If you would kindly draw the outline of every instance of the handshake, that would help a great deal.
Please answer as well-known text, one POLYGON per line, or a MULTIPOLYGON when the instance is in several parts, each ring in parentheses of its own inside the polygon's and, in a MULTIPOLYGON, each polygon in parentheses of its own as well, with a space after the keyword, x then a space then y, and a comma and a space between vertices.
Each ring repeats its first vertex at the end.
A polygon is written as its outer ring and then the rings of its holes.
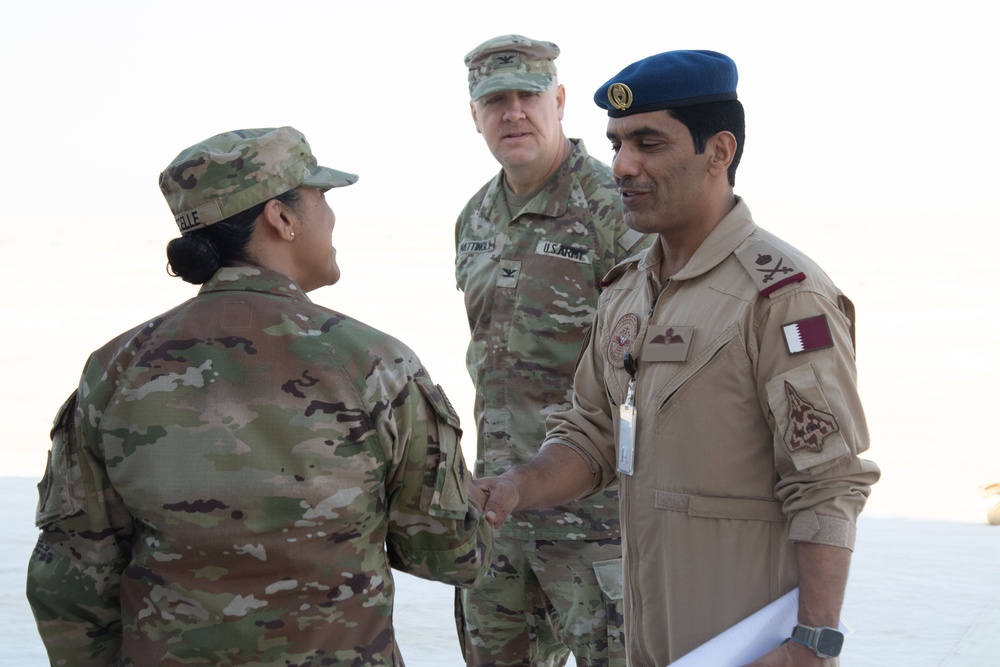
POLYGON ((489 477, 477 479, 467 478, 466 483, 469 495, 482 510, 488 523, 495 529, 499 529, 507 520, 512 512, 518 508, 519 493, 516 484, 505 476, 489 477))
POLYGON ((513 467, 497 477, 467 478, 466 483, 469 494, 483 510, 487 522, 495 529, 500 528, 514 511, 547 508, 574 502, 596 490, 599 486, 596 472, 580 453, 566 446, 554 443, 545 445, 531 460, 513 467))

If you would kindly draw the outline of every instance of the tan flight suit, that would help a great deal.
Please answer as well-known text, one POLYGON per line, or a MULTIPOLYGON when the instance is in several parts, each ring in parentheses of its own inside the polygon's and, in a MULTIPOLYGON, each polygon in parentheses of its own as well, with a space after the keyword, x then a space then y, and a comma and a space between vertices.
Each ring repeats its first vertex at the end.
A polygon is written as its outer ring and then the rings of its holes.
POLYGON ((663 667, 795 587, 798 582, 794 543, 804 541, 853 548, 857 518, 880 471, 875 464, 857 457, 869 447, 868 433, 856 382, 852 304, 809 258, 755 225, 745 204, 739 200, 681 271, 661 286, 657 277, 662 251, 659 245, 614 269, 602 294, 592 334, 577 371, 573 408, 549 418, 547 442, 571 446, 600 467, 597 487, 620 482, 625 581, 626 632, 629 665, 663 667), (625 359, 630 352, 637 361, 635 396, 637 429, 633 475, 616 474, 618 415, 630 381, 625 359))

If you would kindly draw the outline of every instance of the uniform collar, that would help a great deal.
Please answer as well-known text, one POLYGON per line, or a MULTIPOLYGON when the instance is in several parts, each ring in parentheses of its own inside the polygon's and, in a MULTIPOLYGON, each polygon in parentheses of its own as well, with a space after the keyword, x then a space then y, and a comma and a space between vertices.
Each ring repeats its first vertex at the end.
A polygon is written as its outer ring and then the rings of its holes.
MULTIPOLYGON (((548 217, 559 217, 564 214, 571 200, 574 189, 580 187, 575 176, 582 168, 588 156, 583 139, 570 139, 571 151, 550 180, 548 188, 541 191, 521 210, 520 214, 531 214, 548 217)), ((482 208, 482 215, 488 219, 495 219, 494 210, 505 211, 502 217, 506 217, 506 207, 503 202, 503 170, 492 180, 485 196, 482 208)))
POLYGON ((262 293, 284 296, 297 300, 311 301, 308 297, 292 279, 282 273, 265 268, 248 266, 224 267, 218 270, 199 290, 199 294, 229 291, 240 291, 262 293))
MULTIPOLYGON (((716 226, 698 248, 683 269, 670 278, 674 280, 687 280, 703 275, 720 264, 740 246, 753 232, 756 227, 748 207, 742 198, 737 196, 735 206, 716 226)), ((654 270, 663 259, 662 248, 660 242, 654 242, 639 263, 639 269, 645 271, 654 270)))

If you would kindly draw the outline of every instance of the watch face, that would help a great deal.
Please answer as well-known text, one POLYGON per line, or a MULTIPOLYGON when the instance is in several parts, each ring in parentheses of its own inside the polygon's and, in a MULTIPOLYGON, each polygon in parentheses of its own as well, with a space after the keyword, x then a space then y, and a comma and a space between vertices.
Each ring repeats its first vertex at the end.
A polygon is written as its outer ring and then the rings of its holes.
POLYGON ((817 652, 830 657, 836 657, 840 655, 844 640, 844 636, 841 632, 828 629, 823 629, 820 633, 816 643, 816 648, 817 652))

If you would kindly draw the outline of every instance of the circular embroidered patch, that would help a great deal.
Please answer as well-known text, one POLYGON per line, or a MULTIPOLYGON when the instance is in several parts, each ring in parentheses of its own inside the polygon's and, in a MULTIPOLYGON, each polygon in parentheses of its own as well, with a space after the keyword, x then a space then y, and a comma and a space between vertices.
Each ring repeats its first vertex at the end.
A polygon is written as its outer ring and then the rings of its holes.
POLYGON ((608 350, 608 358, 613 365, 621 368, 624 364, 625 354, 632 351, 632 345, 638 332, 639 324, 639 319, 637 315, 629 313, 621 317, 613 328, 608 350))

